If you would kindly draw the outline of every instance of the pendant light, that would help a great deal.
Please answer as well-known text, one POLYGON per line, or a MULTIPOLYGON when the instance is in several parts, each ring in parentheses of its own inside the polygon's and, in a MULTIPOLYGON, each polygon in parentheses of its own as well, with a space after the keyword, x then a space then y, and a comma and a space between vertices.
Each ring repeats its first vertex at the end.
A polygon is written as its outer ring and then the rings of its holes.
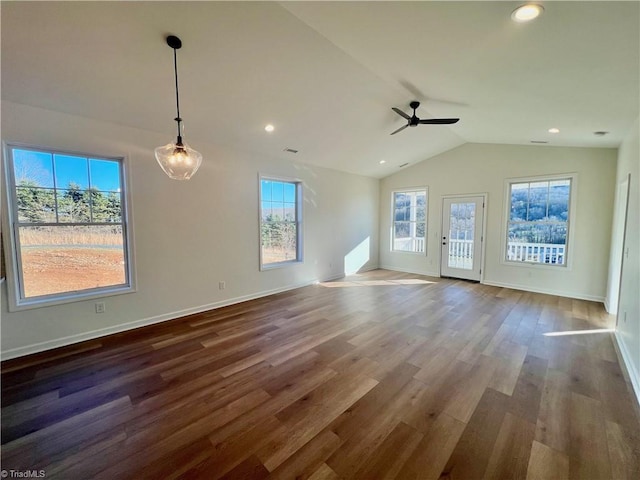
POLYGON ((166 43, 174 50, 174 66, 177 116, 174 120, 177 122, 178 132, 176 142, 155 148, 155 156, 159 164, 165 173, 171 178, 177 180, 188 180, 195 174, 202 162, 202 155, 185 143, 183 143, 181 125, 182 119, 180 116, 177 63, 177 49, 181 48, 182 44, 181 40, 175 36, 167 36, 166 43))

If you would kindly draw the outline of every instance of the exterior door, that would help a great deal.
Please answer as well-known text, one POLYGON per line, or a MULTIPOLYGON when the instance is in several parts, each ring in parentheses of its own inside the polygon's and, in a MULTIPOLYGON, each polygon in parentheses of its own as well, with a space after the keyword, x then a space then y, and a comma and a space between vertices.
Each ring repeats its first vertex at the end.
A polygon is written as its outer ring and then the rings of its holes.
POLYGON ((444 197, 443 204, 441 247, 441 276, 480 281, 481 276, 483 228, 484 212, 484 197, 480 196, 468 197, 444 197))

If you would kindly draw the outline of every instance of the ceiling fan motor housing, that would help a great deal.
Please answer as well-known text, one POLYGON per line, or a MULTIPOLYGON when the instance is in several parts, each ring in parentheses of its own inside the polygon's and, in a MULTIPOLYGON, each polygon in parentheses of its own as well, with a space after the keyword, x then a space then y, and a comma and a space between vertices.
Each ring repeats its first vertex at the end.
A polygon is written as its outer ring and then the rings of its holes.
POLYGON ((419 123, 420 119, 417 116, 415 112, 418 107, 420 106, 420 102, 416 101, 412 101, 411 103, 410 101, 410 108, 414 109, 413 115, 407 124, 411 127, 416 127, 419 123))

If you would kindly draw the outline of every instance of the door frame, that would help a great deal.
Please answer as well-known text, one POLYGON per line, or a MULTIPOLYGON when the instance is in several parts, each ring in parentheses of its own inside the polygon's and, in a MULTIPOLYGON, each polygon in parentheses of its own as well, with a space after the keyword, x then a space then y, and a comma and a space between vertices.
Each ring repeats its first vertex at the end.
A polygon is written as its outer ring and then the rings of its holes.
MULTIPOLYGON (((614 218, 618 213, 620 217, 615 218, 619 221, 613 225, 614 233, 616 229, 620 235, 619 242, 620 250, 615 252, 616 256, 611 260, 614 264, 614 269, 619 270, 618 275, 613 275, 612 280, 613 284, 607 286, 607 296, 605 305, 607 308, 608 313, 615 313, 616 317, 615 326, 618 327, 620 318, 620 304, 619 300, 622 283, 622 277, 624 268, 626 263, 625 260, 628 256, 626 241, 629 207, 629 196, 631 184, 631 174, 628 174, 622 181, 618 183, 618 190, 616 193, 616 202, 623 194, 623 201, 618 205, 619 211, 614 213, 614 218), (615 305, 612 305, 610 295, 613 291, 615 295, 615 305)), ((612 244, 612 251, 614 246, 612 244)))
POLYGON ((444 218, 443 212, 445 199, 450 199, 474 197, 482 197, 484 206, 483 213, 483 218, 481 232, 481 241, 480 252, 481 256, 480 263, 480 276, 479 283, 484 284, 485 270, 486 238, 487 227, 488 198, 488 194, 486 191, 482 193, 447 194, 441 196, 440 207, 440 233, 438 236, 439 253, 438 270, 438 275, 442 277, 442 259, 443 255, 442 250, 442 238, 444 218))

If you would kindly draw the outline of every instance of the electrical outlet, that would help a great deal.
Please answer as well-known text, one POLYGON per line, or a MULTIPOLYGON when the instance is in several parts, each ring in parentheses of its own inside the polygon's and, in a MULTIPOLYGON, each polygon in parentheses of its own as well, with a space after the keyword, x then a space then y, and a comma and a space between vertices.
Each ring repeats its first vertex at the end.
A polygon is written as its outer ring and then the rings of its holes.
POLYGON ((99 314, 104 313, 106 309, 105 307, 105 303, 103 302, 96 302, 95 305, 95 312, 99 314))
POLYGON ((220 281, 219 284, 219 290, 224 290, 226 287, 226 282, 224 281, 220 281))

